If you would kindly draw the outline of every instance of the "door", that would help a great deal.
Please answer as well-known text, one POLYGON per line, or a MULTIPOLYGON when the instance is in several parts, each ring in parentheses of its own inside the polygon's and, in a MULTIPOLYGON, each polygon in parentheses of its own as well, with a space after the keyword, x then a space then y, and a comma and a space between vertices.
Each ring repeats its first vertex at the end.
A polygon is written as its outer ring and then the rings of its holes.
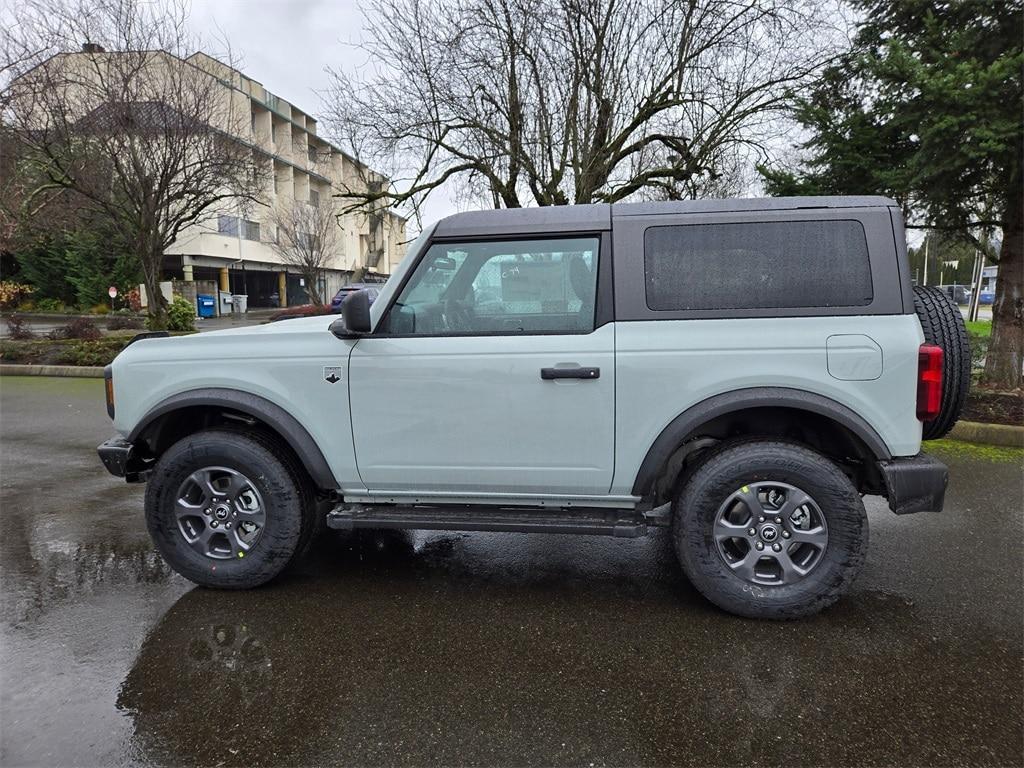
POLYGON ((534 494, 568 496, 607 494, 612 481, 614 448, 614 324, 596 322, 600 236, 433 244, 427 251, 372 336, 358 340, 350 357, 350 399, 358 472, 367 489, 462 494, 534 494))

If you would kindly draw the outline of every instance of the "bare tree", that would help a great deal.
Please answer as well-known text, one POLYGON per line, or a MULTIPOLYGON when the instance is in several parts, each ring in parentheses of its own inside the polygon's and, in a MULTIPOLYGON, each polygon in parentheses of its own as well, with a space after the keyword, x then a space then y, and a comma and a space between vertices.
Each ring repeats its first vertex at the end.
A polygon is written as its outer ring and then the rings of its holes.
POLYGON ((248 135, 249 110, 224 82, 236 75, 228 66, 217 72, 213 60, 186 58, 195 42, 185 27, 187 5, 177 0, 27 0, 13 10, 16 21, 2 32, 3 71, 8 80, 0 103, 5 121, 23 149, 21 171, 29 181, 23 207, 28 211, 58 191, 71 190, 95 219, 100 220, 137 254, 141 264, 153 328, 166 326, 166 303, 159 289, 164 253, 185 228, 205 221, 220 209, 256 198, 263 186, 257 170, 265 165, 247 142, 237 139, 248 135))
POLYGON ((276 231, 276 238, 270 245, 285 263, 296 268, 303 277, 307 294, 314 305, 320 306, 325 302, 319 287, 320 277, 335 253, 339 229, 338 221, 329 204, 315 205, 303 201, 287 200, 272 208, 268 216, 268 221, 276 231))
POLYGON ((789 92, 811 78, 824 63, 834 37, 819 17, 822 5, 789 0, 469 0, 458 4, 434 0, 373 0, 369 9, 365 50, 371 63, 368 73, 332 72, 330 118, 337 134, 373 167, 383 167, 398 182, 382 189, 349 188, 342 195, 351 207, 366 207, 377 202, 414 204, 449 180, 484 195, 495 207, 619 201, 634 196, 693 197, 724 186, 722 179, 745 153, 764 154, 779 129, 789 92))

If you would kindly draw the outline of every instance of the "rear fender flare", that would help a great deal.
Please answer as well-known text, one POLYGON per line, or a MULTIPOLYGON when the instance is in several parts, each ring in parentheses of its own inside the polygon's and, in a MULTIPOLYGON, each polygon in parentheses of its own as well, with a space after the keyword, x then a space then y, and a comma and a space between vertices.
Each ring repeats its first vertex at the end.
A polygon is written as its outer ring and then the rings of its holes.
POLYGON ((848 407, 824 396, 799 390, 777 387, 759 387, 732 391, 711 397, 692 406, 674 419, 662 430, 649 449, 638 471, 632 490, 633 495, 643 497, 653 488, 663 468, 684 440, 706 423, 720 416, 751 408, 782 407, 805 411, 828 417, 860 438, 879 461, 891 459, 890 451, 878 433, 862 418, 848 407))

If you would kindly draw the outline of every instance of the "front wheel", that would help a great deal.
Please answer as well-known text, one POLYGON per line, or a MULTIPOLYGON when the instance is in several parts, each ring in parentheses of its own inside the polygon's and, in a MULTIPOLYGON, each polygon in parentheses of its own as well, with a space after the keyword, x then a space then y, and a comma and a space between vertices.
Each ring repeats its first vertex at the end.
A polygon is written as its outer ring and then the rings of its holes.
POLYGON ((827 458, 798 445, 771 441, 754 441, 723 448, 703 462, 685 483, 674 505, 673 536, 677 554, 688 578, 705 597, 726 611, 750 618, 792 619, 814 614, 836 601, 849 587, 862 567, 868 544, 868 522, 860 495, 845 474, 827 458))
POLYGON ((225 430, 210 430, 191 435, 172 445, 157 462, 145 493, 146 522, 152 539, 168 564, 181 575, 202 586, 237 589, 252 588, 271 580, 302 555, 315 530, 315 505, 310 488, 290 456, 264 436, 225 430))

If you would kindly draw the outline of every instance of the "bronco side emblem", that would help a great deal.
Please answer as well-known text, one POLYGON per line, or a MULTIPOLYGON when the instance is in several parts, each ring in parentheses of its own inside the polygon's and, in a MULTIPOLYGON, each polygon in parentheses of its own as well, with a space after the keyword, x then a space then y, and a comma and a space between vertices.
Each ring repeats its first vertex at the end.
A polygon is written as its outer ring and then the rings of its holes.
POLYGON ((323 367, 323 379, 332 384, 336 383, 341 380, 341 366, 329 367, 323 367))

